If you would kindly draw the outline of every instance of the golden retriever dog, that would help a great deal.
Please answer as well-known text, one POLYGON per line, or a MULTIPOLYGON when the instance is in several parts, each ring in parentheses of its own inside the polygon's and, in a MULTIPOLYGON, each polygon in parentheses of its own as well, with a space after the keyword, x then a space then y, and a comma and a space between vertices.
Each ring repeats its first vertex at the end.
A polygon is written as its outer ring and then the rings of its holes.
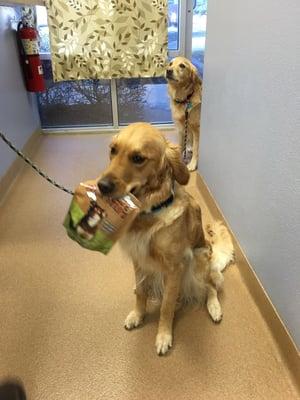
POLYGON ((125 321, 125 328, 130 330, 139 326, 143 321, 146 311, 147 299, 161 300, 160 316, 156 341, 156 350, 159 355, 165 354, 172 345, 172 328, 175 309, 180 304, 195 302, 199 304, 206 300, 207 309, 213 321, 219 322, 223 316, 217 294, 223 281, 222 270, 233 260, 233 247, 230 235, 224 225, 217 223, 211 227, 206 241, 202 225, 201 208, 185 190, 183 186, 187 184, 189 179, 189 172, 182 160, 179 146, 169 143, 159 130, 149 124, 143 123, 136 123, 128 126, 113 138, 110 148, 110 164, 97 181, 99 189, 103 195, 116 198, 132 192, 139 199, 142 205, 140 212, 129 229, 120 241, 121 247, 125 250, 132 260, 135 272, 136 286, 135 290, 136 300, 135 308, 130 312, 125 321))
MULTIPOLYGON (((197 168, 199 147, 200 127, 201 94, 202 90, 202 81, 198 74, 196 67, 187 59, 183 57, 176 57, 168 64, 166 72, 166 78, 168 82, 168 90, 171 102, 171 109, 173 119, 178 131, 181 148, 187 152, 187 148, 191 146, 192 152, 192 157, 187 167, 189 171, 193 171, 197 168)), ((183 157, 186 158, 186 153, 183 157)))

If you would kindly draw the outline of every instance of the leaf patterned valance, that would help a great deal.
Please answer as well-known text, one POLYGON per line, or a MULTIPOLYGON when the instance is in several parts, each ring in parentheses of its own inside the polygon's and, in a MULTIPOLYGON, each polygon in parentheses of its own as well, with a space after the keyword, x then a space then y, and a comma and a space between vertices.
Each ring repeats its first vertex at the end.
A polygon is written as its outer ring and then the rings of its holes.
POLYGON ((150 77, 163 75, 167 56, 167 0, 51 0, 46 0, 49 25, 53 73, 55 81, 75 79, 95 79, 127 77, 150 77))

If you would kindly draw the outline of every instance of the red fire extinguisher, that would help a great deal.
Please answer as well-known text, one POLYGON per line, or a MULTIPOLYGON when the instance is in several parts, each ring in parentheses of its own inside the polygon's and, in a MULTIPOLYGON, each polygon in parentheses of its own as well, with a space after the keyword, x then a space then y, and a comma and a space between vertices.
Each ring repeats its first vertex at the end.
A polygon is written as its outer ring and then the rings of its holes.
POLYGON ((36 29, 30 26, 21 20, 18 25, 17 31, 24 73, 27 91, 32 92, 41 92, 46 90, 43 73, 43 69, 39 54, 38 37, 38 33, 36 29))

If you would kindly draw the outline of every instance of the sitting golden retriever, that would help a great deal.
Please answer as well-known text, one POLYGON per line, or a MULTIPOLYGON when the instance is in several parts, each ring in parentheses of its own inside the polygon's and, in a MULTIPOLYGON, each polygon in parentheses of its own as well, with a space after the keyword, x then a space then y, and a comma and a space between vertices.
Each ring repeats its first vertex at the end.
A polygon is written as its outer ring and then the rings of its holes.
MULTIPOLYGON (((192 157, 187 167, 189 171, 193 171, 197 168, 199 147, 200 127, 201 94, 202 90, 202 80, 198 75, 196 67, 187 59, 183 57, 175 57, 169 64, 166 71, 166 78, 168 82, 168 90, 171 102, 172 117, 177 127, 179 136, 179 142, 183 150, 187 153, 187 149, 190 145, 192 149, 192 157)), ((187 158, 186 153, 183 158, 187 158)))
POLYGON ((112 140, 110 154, 110 164, 98 181, 99 188, 103 195, 116 198, 132 192, 142 203, 141 212, 136 218, 128 231, 121 240, 121 246, 130 256, 133 262, 136 280, 136 304, 134 310, 130 312, 125 321, 125 327, 130 330, 139 326, 142 322, 146 312, 147 298, 161 299, 160 317, 156 343, 156 348, 159 355, 165 354, 172 345, 172 326, 175 309, 178 303, 195 302, 200 303, 206 300, 207 308, 213 321, 218 322, 223 317, 217 294, 223 280, 221 271, 233 260, 233 245, 228 231, 221 223, 217 223, 209 232, 211 242, 206 241, 202 226, 201 209, 195 201, 184 189, 182 185, 187 185, 189 178, 189 171, 182 161, 179 147, 168 142, 159 130, 147 123, 135 123, 125 128, 112 140))

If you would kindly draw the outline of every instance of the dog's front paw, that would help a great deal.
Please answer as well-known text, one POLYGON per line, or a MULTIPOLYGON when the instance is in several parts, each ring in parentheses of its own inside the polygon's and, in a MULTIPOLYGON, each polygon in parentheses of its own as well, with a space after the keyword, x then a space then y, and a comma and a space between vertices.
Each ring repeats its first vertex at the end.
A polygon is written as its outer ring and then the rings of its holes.
POLYGON ((217 323, 221 322, 223 316, 222 313, 221 305, 220 305, 219 301, 212 301, 207 303, 207 308, 210 315, 212 319, 215 323, 217 323))
POLYGON ((127 317, 124 324, 125 329, 130 330, 131 330, 138 327, 142 322, 144 317, 135 310, 134 310, 130 312, 127 317))
POLYGON ((197 160, 193 160, 193 159, 188 163, 187 168, 190 172, 191 172, 195 171, 197 168, 197 160))
POLYGON ((172 346, 172 334, 168 333, 158 333, 156 337, 156 346, 157 354, 159 355, 163 355, 167 353, 168 351, 172 346))

